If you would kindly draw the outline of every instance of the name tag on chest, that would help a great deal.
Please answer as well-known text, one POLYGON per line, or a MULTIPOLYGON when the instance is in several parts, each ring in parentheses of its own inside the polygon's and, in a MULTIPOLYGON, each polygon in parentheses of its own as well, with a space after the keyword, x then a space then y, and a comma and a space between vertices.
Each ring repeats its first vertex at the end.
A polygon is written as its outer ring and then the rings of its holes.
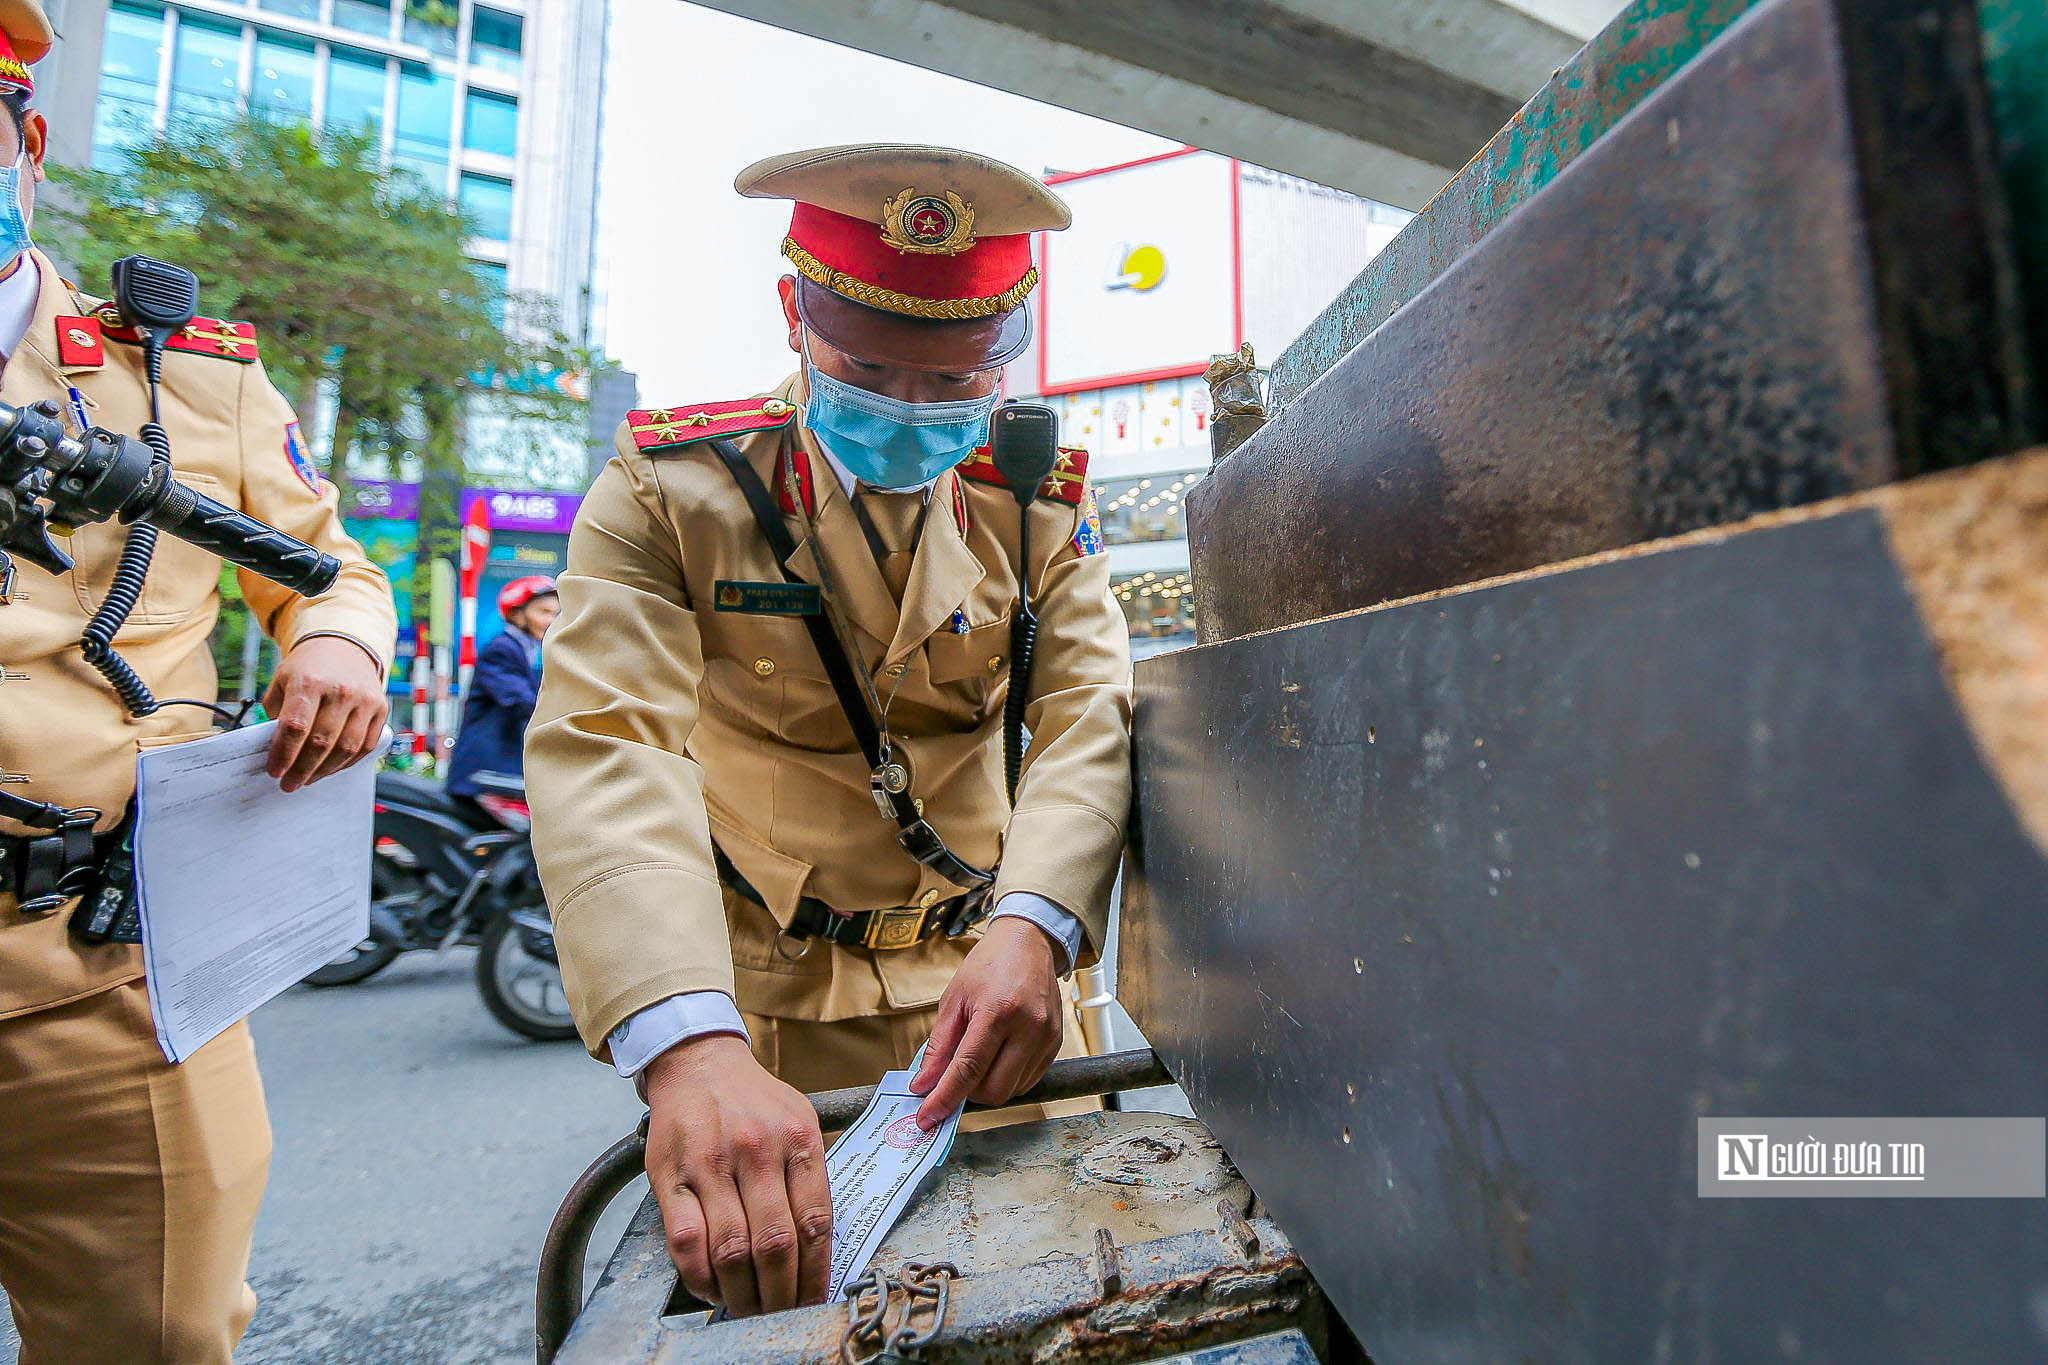
POLYGON ((797 583, 717 580, 714 585, 714 609, 719 612, 791 616, 812 616, 822 612, 822 592, 817 585, 797 583))

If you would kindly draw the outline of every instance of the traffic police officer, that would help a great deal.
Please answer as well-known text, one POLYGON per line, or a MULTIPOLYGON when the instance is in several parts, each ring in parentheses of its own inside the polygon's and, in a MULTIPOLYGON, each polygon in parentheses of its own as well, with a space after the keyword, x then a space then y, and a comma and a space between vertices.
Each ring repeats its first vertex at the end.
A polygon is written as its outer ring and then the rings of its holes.
MULTIPOLYGON (((80 861, 104 858, 108 838, 85 851, 46 830, 0 819, 0 1280, 9 1295, 25 1361, 226 1362, 256 1304, 244 1279, 271 1142, 249 1030, 239 1023, 177 1067, 166 1063, 154 1038, 137 946, 83 941, 70 927, 80 861)), ((291 789, 335 772, 376 748, 386 711, 382 679, 396 631, 387 581, 342 530, 335 497, 307 461, 292 411, 266 378, 248 325, 200 318, 171 339, 162 361, 161 410, 179 480, 340 557, 345 568, 329 593, 307 601, 248 573, 239 580, 254 617, 286 652, 266 702, 281 723, 269 770, 291 789)), ((121 824, 133 790, 137 751, 207 734, 209 713, 178 705, 136 719, 80 653, 81 633, 107 593, 125 531, 106 523, 81 528, 67 541, 77 569, 60 578, 18 559, 0 619, 0 791, 76 811, 93 811, 102 834, 121 824)), ((37 0, 0 0, 0 245, 0 402, 18 406, 55 398, 79 421, 134 435, 151 415, 142 346, 117 315, 68 286, 27 237, 45 144, 44 119, 25 108, 34 88, 29 67, 50 48, 52 30, 37 0)), ((217 616, 220 561, 166 534, 117 648, 159 699, 216 697, 208 638, 217 616)))
POLYGON ((822 148, 768 159, 740 173, 741 194, 794 200, 780 300, 799 371, 766 395, 632 412, 578 517, 528 754, 536 852, 553 911, 566 989, 587 1045, 642 1081, 652 1114, 647 1164, 682 1280, 692 1292, 744 1314, 822 1298, 832 1216, 818 1123, 801 1092, 871 1081, 931 1041, 915 1083, 927 1128, 967 1099, 1000 1104, 1034 1083, 1079 1033, 1057 980, 1100 946, 1129 804, 1129 648, 1078 451, 1068 451, 1024 512, 984 448, 1003 367, 1030 339, 1031 233, 1066 227, 1068 208, 1036 178, 972 153, 916 145, 822 148), (1001 731, 1020 569, 1041 624, 1025 713, 1031 740, 1013 805, 1006 797, 1001 731), (812 623, 828 620, 886 750, 879 765, 863 750, 812 623), (914 860, 896 837, 923 818, 916 837, 949 853, 914 860), (978 936, 942 932, 983 907, 993 910, 978 936), (1021 516, 1030 518, 1029 565, 1019 565, 1021 516), (980 888, 964 868, 997 870, 980 888))

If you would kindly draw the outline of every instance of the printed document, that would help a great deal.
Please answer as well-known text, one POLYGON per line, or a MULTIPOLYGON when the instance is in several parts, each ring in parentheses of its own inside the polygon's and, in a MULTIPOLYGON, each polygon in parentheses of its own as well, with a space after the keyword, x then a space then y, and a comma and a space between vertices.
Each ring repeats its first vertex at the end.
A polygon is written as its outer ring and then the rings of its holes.
POLYGON ((375 764, 374 757, 287 795, 265 771, 265 759, 277 725, 273 722, 144 751, 138 761, 138 815, 135 851, 147 989, 159 1043, 170 1062, 182 1062, 208 1041, 315 969, 367 938, 375 764))
POLYGON ((834 1144, 825 1158, 834 1211, 833 1247, 826 1301, 839 1301, 847 1284, 861 1276, 926 1177, 946 1160, 962 1114, 957 1109, 929 1134, 918 1127, 915 1116, 923 1100, 910 1093, 909 1084, 923 1057, 922 1048, 908 1070, 885 1072, 866 1111, 834 1144))

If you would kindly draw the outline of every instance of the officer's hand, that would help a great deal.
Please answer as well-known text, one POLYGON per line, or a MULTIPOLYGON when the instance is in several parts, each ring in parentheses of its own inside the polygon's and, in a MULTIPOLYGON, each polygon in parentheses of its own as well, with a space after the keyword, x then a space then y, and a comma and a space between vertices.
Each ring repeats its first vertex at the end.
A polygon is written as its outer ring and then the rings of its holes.
POLYGON ((823 1301, 829 1273, 833 1219, 821 1132, 815 1112, 803 1096, 758 1065, 744 1039, 708 1034, 661 1053, 646 1071, 650 1118, 646 1158, 648 1177, 662 1213, 669 1251, 685 1286, 701 1300, 723 1304, 736 1317, 823 1301))
POLYGON ((911 1083, 912 1093, 926 1096, 917 1116, 920 1126, 929 1132, 969 1099, 985 1104, 1002 1104, 1041 1079, 1061 1047, 1063 1009, 1054 947, 1049 937, 1030 921, 1014 916, 993 921, 952 980, 943 996, 921 1070, 911 1083))
POLYGON ((265 696, 264 707, 279 723, 267 760, 267 771, 288 793, 344 769, 377 750, 389 707, 380 673, 363 647, 338 636, 317 636, 301 641, 283 660, 265 696))

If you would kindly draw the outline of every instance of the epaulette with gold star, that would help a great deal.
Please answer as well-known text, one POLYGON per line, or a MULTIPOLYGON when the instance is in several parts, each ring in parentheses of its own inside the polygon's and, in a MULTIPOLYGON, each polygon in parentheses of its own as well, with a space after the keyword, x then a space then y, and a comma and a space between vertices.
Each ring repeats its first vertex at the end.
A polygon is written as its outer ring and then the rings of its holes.
MULTIPOLYGON (((1060 447, 1058 460, 1040 490, 1039 496, 1079 506, 1087 488, 1086 475, 1089 455, 1085 449, 1060 447)), ((1006 480, 993 462, 991 448, 985 447, 978 450, 957 468, 963 477, 976 482, 1002 487, 1009 487, 1006 480)))
POLYGON ((636 447, 645 453, 721 437, 731 437, 784 426, 794 418, 795 405, 774 396, 684 406, 628 411, 627 423, 636 447))
MULTIPOLYGON (((166 344, 166 350, 208 355, 253 364, 259 357, 255 330, 252 324, 242 321, 197 317, 172 335, 166 344)), ((125 325, 117 308, 107 303, 92 314, 99 322, 105 339, 140 345, 144 337, 138 329, 125 325)))

